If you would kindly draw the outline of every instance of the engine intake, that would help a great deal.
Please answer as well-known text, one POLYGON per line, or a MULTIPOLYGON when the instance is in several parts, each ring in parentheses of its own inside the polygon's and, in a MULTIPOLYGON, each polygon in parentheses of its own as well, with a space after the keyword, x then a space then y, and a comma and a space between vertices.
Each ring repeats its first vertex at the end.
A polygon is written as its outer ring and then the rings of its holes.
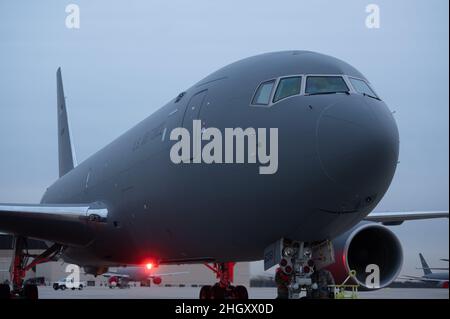
POLYGON ((395 234, 385 227, 379 224, 364 222, 357 225, 352 229, 333 240, 335 255, 335 263, 327 268, 332 272, 337 284, 342 283, 347 277, 351 270, 356 271, 355 281, 364 289, 373 288, 366 284, 366 278, 371 273, 366 273, 366 267, 371 264, 378 265, 380 273, 379 288, 386 287, 396 279, 401 269, 403 261, 403 254, 401 245, 395 234))

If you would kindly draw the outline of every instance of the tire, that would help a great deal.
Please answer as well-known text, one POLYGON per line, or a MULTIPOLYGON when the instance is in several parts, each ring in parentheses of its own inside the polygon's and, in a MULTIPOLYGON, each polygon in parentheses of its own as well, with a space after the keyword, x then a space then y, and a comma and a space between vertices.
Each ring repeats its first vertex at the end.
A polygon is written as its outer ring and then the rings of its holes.
POLYGON ((26 299, 31 300, 37 300, 38 298, 38 289, 36 285, 30 284, 26 284, 23 289, 23 295, 26 299))
POLYGON ((237 299, 244 300, 248 300, 248 292, 246 287, 241 285, 239 285, 234 288, 234 290, 235 298, 237 299))
POLYGON ((219 284, 215 284, 211 289, 211 293, 210 298, 213 299, 225 299, 225 289, 221 287, 220 286, 219 284))
POLYGON ((59 285, 56 283, 53 284, 53 289, 56 290, 60 289, 59 288, 59 285))
POLYGON ((0 300, 6 299, 10 299, 11 296, 10 291, 10 286, 6 284, 0 284, 0 300))
POLYGON ((60 288, 60 289, 64 291, 67 287, 65 285, 61 285, 60 288))
POLYGON ((207 285, 203 286, 202 286, 199 293, 199 298, 202 299, 211 299, 211 286, 207 285))
POLYGON ((80 284, 78 289, 81 290, 83 290, 83 285, 80 284))

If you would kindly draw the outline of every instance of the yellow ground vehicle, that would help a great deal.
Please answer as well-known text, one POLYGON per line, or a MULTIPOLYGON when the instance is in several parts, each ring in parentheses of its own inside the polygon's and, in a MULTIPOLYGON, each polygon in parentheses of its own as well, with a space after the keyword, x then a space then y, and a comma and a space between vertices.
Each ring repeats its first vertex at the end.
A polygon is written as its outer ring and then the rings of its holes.
POLYGON ((334 297, 334 299, 357 299, 358 297, 358 289, 359 285, 352 285, 346 284, 350 279, 356 276, 356 272, 355 270, 351 270, 348 277, 339 285, 329 285, 330 289, 333 293, 334 297))

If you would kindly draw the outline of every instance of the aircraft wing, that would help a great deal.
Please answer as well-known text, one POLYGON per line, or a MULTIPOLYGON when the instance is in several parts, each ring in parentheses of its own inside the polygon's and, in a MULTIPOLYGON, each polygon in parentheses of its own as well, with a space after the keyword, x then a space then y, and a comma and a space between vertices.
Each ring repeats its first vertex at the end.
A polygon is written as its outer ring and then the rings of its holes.
POLYGON ((168 273, 161 273, 149 275, 148 278, 151 279, 155 277, 159 277, 175 275, 186 274, 190 273, 186 271, 182 272, 178 272, 168 273))
POLYGON ((410 281, 427 281, 426 279, 420 276, 418 276, 404 275, 397 278, 405 280, 410 281))
POLYGON ((447 281, 443 279, 437 279, 427 278, 416 276, 405 275, 398 278, 412 281, 418 281, 431 282, 435 282, 439 283, 447 281))
MULTIPOLYGON (((429 267, 425 269, 432 270, 436 270, 447 271, 449 270, 448 266, 447 268, 445 268, 429 267)), ((421 269, 422 270, 426 268, 415 268, 417 269, 421 269)))
POLYGON ((90 204, 59 205, 51 204, 0 204, 0 232, 13 235, 70 245, 81 246, 85 245, 95 238, 99 225, 106 223, 108 211, 101 203, 94 203, 90 204))
POLYGON ((124 278, 130 278, 130 276, 126 274, 121 274, 113 272, 108 272, 101 275, 107 278, 111 277, 124 278))
POLYGON ((439 218, 449 218, 449 210, 445 211, 427 211, 405 212, 374 212, 368 215, 364 220, 382 223, 386 225, 401 225, 404 221, 413 220, 417 220, 439 218))

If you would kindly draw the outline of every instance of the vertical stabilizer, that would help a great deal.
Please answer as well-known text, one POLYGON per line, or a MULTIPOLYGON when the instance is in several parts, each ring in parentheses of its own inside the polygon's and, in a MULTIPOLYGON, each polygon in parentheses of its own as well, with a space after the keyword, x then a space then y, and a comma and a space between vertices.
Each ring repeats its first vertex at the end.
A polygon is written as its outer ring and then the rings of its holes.
POLYGON ((424 275, 428 275, 432 273, 432 272, 429 267, 425 259, 421 253, 419 253, 419 255, 422 266, 424 274, 424 275))
POLYGON ((57 74, 57 109, 58 131, 58 145, 59 167, 59 175, 60 177, 64 175, 74 168, 76 165, 75 155, 71 140, 69 125, 64 93, 61 73, 61 69, 58 67, 57 74))

